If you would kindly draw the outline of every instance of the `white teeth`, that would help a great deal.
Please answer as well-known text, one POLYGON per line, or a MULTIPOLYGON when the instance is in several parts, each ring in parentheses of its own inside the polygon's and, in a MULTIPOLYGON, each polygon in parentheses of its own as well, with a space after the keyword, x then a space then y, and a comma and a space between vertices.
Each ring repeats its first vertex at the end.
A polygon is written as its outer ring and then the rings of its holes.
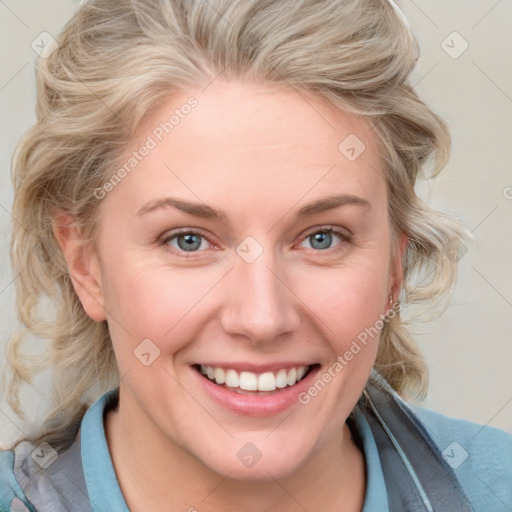
POLYGON ((289 386, 291 386, 297 382, 297 372, 296 368, 292 368, 288 371, 287 382, 289 386))
POLYGON ((303 378, 308 368, 307 366, 294 367, 287 370, 283 369, 278 370, 277 373, 267 372, 258 375, 252 372, 247 371, 243 371, 239 373, 233 369, 224 370, 223 368, 200 365, 200 372, 207 376, 209 380, 213 381, 220 385, 224 383, 227 387, 238 388, 249 391, 273 391, 277 388, 283 388, 294 385, 303 378))
POLYGON ((287 386, 288 385, 287 378, 287 373, 286 369, 282 369, 277 372, 275 380, 276 386, 278 388, 283 388, 287 386))
POLYGON ((215 380, 218 384, 222 384, 225 382, 226 378, 225 371, 221 368, 215 368, 214 376, 215 380))
POLYGON ((235 370, 229 369, 226 372, 226 378, 225 382, 226 386, 231 387, 238 387, 239 385, 239 378, 238 374, 235 370))
POLYGON ((272 391, 276 389, 276 378, 272 372, 267 372, 258 376, 258 391, 272 391))
POLYGON ((245 371, 241 371, 239 378, 239 383, 238 388, 249 391, 254 391, 258 390, 258 380, 257 375, 251 372, 245 371))
POLYGON ((308 367, 302 366, 297 369, 297 381, 300 381, 303 377, 306 372, 307 368, 308 367))

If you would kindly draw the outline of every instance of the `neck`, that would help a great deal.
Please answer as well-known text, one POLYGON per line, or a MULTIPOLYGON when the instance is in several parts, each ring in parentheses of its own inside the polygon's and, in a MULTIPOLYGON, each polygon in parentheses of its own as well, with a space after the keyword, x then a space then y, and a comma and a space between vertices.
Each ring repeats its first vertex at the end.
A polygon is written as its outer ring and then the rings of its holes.
POLYGON ((326 512, 362 512, 366 483, 366 469, 363 455, 352 439, 350 430, 346 424, 299 468, 286 476, 278 479, 271 476, 264 480, 238 480, 215 472, 191 453, 168 438, 143 414, 128 416, 121 400, 118 409, 110 411, 105 415, 105 433, 119 485, 131 512, 147 510, 170 510, 224 512, 244 510, 263 512, 278 510, 289 512, 309 510, 322 510, 326 512))

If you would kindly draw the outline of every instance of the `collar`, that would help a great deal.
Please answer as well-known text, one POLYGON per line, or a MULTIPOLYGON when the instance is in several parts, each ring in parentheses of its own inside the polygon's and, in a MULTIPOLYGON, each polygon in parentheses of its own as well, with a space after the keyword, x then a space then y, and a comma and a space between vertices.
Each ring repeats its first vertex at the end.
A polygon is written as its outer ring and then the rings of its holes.
POLYGON ((473 508, 453 469, 443 457, 439 447, 415 411, 394 391, 386 380, 376 370, 372 370, 370 378, 364 391, 355 408, 365 416, 370 427, 379 455, 381 470, 385 478, 389 508, 406 512, 473 512, 473 508))
POLYGON ((80 431, 81 453, 84 475, 93 512, 102 512, 106 510, 114 510, 118 512, 130 512, 121 492, 113 466, 106 440, 103 420, 104 414, 107 410, 115 406, 118 400, 119 388, 109 391, 99 398, 86 413, 82 421, 80 431))
POLYGON ((366 468, 366 476, 367 480, 363 512, 389 512, 386 485, 380 459, 377 445, 373 436, 371 428, 365 417, 357 407, 353 411, 352 417, 354 426, 360 439, 365 460, 366 468))
MULTIPOLYGON (((115 473, 106 439, 103 420, 105 412, 117 404, 119 389, 115 388, 102 395, 89 409, 82 420, 80 431, 81 455, 85 480, 93 512, 103 512, 107 510, 114 510, 118 512, 130 512, 123 496, 115 473)), ((386 486, 380 462, 378 449, 369 424, 364 415, 356 408, 354 412, 355 426, 360 437, 366 463, 367 482, 363 512, 388 512, 386 486)))

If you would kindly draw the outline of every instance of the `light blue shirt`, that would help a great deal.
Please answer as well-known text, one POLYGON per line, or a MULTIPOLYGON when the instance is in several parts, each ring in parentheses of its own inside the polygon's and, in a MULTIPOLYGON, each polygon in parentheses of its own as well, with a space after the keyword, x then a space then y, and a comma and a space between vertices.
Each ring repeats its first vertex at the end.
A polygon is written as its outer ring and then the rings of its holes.
MULTIPOLYGON (((83 418, 79 434, 71 447, 60 455, 45 468, 36 459, 51 460, 50 448, 38 447, 27 441, 21 442, 14 449, 0 452, 0 512, 20 512, 40 510, 44 512, 125 512, 129 511, 119 486, 110 456, 104 431, 103 416, 104 410, 116 402, 118 389, 107 392, 93 404, 83 418), (74 472, 73 467, 80 469, 74 472)), ((415 405, 414 411, 420 416, 431 437, 443 452, 443 456, 452 468, 467 494, 475 512, 512 512, 512 435, 497 429, 447 417, 415 405)), ((376 442, 366 418, 355 408, 355 424, 361 439, 367 468, 367 485, 363 512, 400 512, 389 510, 386 487, 376 442)))

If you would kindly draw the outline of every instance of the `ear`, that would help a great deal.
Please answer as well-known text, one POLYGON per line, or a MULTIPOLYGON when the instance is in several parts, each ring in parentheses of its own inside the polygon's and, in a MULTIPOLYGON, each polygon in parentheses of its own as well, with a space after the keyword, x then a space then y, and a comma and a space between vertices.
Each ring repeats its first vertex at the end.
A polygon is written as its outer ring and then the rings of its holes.
POLYGON ((73 217, 60 210, 53 217, 53 233, 62 251, 68 267, 73 286, 88 316, 98 322, 106 319, 99 261, 98 256, 91 244, 83 240, 73 217))
POLYGON ((407 246, 409 239, 406 234, 402 233, 396 243, 396 247, 394 255, 394 259, 391 263, 390 285, 389 294, 392 298, 394 303, 398 300, 402 286, 403 274, 403 263, 407 246))

